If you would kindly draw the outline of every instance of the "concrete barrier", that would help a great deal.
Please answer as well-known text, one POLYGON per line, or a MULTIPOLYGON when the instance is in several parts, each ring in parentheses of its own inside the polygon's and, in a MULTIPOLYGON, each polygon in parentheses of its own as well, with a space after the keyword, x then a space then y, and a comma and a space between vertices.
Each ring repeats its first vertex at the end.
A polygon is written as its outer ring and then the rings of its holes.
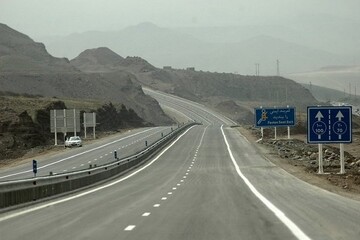
POLYGON ((187 129, 198 123, 190 123, 173 131, 159 140, 138 153, 126 158, 120 159, 108 164, 77 171, 66 174, 60 174, 21 180, 0 182, 0 209, 8 208, 9 207, 32 202, 41 199, 47 198, 72 191, 79 190, 116 177, 129 171, 150 159, 154 155, 187 129))

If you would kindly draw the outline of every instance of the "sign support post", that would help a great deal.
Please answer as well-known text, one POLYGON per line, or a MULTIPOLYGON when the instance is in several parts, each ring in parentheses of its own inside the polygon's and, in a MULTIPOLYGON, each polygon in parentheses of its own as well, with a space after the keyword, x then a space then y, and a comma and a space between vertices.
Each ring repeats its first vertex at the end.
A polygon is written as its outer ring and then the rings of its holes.
POLYGON ((345 168, 344 153, 344 144, 342 143, 340 143, 340 174, 344 174, 345 172, 345 168))
POLYGON ((274 138, 276 141, 277 137, 277 129, 278 128, 274 127, 274 138))
POLYGON ((77 133, 76 118, 76 111, 77 110, 73 109, 73 113, 74 119, 73 117, 74 131, 74 136, 78 136, 76 135, 77 133))
POLYGON ((56 110, 54 110, 54 126, 55 132, 54 130, 55 140, 55 146, 57 146, 58 145, 57 140, 57 123, 56 110))
POLYGON ((288 139, 290 139, 290 127, 288 125, 287 129, 288 133, 288 139))
POLYGON ((87 136, 87 131, 86 127, 87 129, 86 122, 86 114, 84 111, 83 115, 84 123, 84 137, 86 140, 87 136))
POLYGON ((95 140, 96 138, 95 132, 96 122, 96 115, 94 111, 93 113, 93 136, 95 140))
POLYGON ((318 155, 319 165, 318 174, 324 174, 323 167, 323 146, 322 144, 318 144, 318 155))

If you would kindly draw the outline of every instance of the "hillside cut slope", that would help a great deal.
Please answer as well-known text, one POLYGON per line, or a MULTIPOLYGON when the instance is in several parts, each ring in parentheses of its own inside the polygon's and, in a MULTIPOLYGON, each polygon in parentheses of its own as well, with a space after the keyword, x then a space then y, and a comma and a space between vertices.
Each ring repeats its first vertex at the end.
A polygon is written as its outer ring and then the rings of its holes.
MULTIPOLYGON (((77 98, 98 99, 104 101, 110 101, 124 104, 129 108, 134 109, 137 114, 146 121, 158 125, 171 123, 171 121, 163 112, 156 100, 144 94, 134 75, 122 71, 110 72, 107 73, 101 72, 84 73, 75 67, 66 59, 55 58, 48 54, 43 44, 35 42, 27 36, 12 29, 5 25, 1 24, 0 29, 0 87, 1 91, 8 91, 18 93, 24 93, 36 95, 77 98)), ((108 59, 107 55, 104 59, 108 59)))
POLYGON ((125 71, 142 85, 180 96, 192 100, 206 104, 214 108, 228 116, 241 122, 250 123, 252 107, 267 106, 294 106, 301 110, 305 110, 306 106, 316 104, 317 101, 306 88, 291 80, 282 77, 274 76, 270 77, 252 76, 245 76, 236 74, 224 73, 216 73, 197 71, 193 69, 183 70, 168 68, 166 70, 156 68, 143 59, 138 57, 130 57, 124 58, 107 48, 88 49, 83 52, 76 58, 71 60, 71 64, 82 71, 87 72, 96 72, 104 74, 114 74, 119 71, 125 71))

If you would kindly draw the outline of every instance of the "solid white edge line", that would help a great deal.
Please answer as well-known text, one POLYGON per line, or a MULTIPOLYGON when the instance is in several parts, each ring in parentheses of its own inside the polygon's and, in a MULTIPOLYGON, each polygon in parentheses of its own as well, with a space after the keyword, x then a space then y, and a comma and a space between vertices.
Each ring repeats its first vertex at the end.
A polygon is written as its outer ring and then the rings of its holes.
POLYGON ((279 220, 284 223, 284 224, 292 233, 297 239, 302 240, 312 240, 291 220, 279 209, 260 193, 245 176, 241 171, 233 156, 231 149, 224 132, 223 130, 223 126, 222 124, 221 129, 221 130, 228 152, 236 170, 238 174, 253 193, 270 211, 272 211, 279 220))
POLYGON ((18 212, 2 217, 0 217, 0 222, 19 216, 32 212, 43 209, 47 207, 52 206, 72 200, 92 193, 110 187, 126 180, 147 168, 153 164, 155 162, 166 152, 179 140, 189 131, 195 126, 192 126, 183 133, 174 141, 167 147, 162 151, 152 160, 147 164, 139 169, 124 177, 105 185, 92 189, 70 197, 58 200, 41 205, 40 206, 34 207, 18 212))
MULTIPOLYGON (((90 152, 106 147, 112 144, 114 144, 118 142, 135 136, 149 131, 152 130, 159 128, 160 127, 156 127, 154 128, 146 129, 146 130, 130 135, 113 141, 94 148, 71 156, 69 157, 64 158, 42 166, 38 167, 38 169, 42 169, 56 164, 73 158, 79 156, 83 155, 90 152)), ((32 169, 28 170, 27 170, 15 173, 2 176, 0 176, 0 180, 1 179, 18 175, 30 172, 32 172, 32 169)), ((162 130, 155 132, 157 133, 161 131, 162 130)))

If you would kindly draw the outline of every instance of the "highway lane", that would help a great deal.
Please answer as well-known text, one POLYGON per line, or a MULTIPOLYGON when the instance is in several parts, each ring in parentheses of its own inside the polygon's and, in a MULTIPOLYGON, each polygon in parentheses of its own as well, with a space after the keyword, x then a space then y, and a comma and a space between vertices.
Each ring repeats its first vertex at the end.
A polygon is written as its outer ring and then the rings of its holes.
POLYGON ((144 92, 149 95, 156 99, 160 104, 168 106, 186 114, 188 116, 193 120, 205 124, 211 124, 216 125, 214 124, 222 125, 220 124, 231 125, 236 125, 237 123, 230 119, 208 108, 201 104, 197 103, 172 95, 157 91, 146 88, 143 88, 144 92))
POLYGON ((0 233, 6 239, 165 239, 359 239, 360 233, 358 226, 360 203, 328 192, 299 180, 273 164, 260 154, 255 145, 247 140, 235 129, 229 127, 230 121, 218 115, 211 117, 211 111, 199 105, 189 104, 185 101, 175 102, 177 98, 170 98, 162 104, 173 103, 172 107, 187 114, 193 114, 191 118, 198 118, 204 114, 210 114, 203 126, 195 126, 146 165, 108 184, 68 197, 5 213, 0 215, 0 233), (12 226, 23 226, 16 229, 12 226))
POLYGON ((259 201, 255 198, 237 175, 229 158, 224 142, 221 138, 215 137, 221 134, 219 127, 209 127, 197 126, 190 130, 154 163, 136 175, 123 181, 85 196, 77 198, 5 220, 0 217, 0 228, 2 235, 5 239, 109 239, 261 239, 295 239, 287 228, 259 201), (23 226, 16 231, 12 230, 12 226, 23 226))
MULTIPOLYGON (((126 157, 140 151, 145 148, 145 141, 149 145, 159 139, 164 135, 171 133, 171 128, 175 129, 178 126, 169 126, 167 127, 145 128, 132 130, 122 134, 119 134, 87 144, 80 148, 69 148, 51 155, 43 155, 38 157, 34 157, 38 162, 38 172, 37 176, 47 176, 51 170, 55 174, 60 174, 88 168, 91 163, 92 166, 105 164, 115 160, 114 155, 114 151, 117 151, 118 158, 126 157)), ((9 167, 0 169, 0 181, 29 178, 33 177, 31 158, 29 161, 15 167, 9 167)))

